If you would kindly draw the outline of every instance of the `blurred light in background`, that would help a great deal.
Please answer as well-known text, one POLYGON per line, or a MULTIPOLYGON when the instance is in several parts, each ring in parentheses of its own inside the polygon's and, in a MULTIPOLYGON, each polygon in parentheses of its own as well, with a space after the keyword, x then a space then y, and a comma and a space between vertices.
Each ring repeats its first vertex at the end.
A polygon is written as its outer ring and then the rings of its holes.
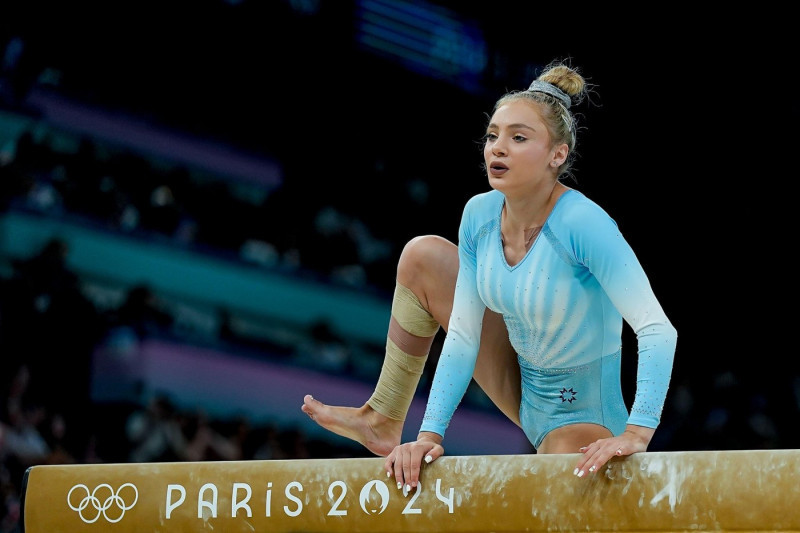
POLYGON ((469 92, 479 93, 483 90, 482 81, 488 62, 488 50, 482 31, 476 22, 461 19, 454 13, 444 8, 421 2, 412 2, 377 0, 359 0, 356 9, 356 40, 364 49, 396 61, 410 70, 438 79, 444 79, 469 92))

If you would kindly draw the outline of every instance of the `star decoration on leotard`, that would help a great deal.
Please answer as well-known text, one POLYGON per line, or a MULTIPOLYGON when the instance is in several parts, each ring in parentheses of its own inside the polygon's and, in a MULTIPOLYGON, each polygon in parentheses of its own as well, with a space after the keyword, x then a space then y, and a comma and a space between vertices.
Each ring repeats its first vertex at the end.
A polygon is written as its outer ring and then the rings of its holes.
POLYGON ((560 391, 562 403, 567 402, 571 403, 576 400, 577 392, 571 387, 568 389, 564 388, 560 391))

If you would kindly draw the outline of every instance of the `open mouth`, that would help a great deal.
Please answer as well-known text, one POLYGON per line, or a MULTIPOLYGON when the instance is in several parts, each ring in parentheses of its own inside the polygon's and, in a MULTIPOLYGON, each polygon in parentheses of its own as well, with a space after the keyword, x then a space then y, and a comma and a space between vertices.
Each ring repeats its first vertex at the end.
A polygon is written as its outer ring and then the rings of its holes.
POLYGON ((490 164, 489 169, 492 175, 499 175, 504 173, 508 171, 508 167, 504 164, 495 162, 490 164))

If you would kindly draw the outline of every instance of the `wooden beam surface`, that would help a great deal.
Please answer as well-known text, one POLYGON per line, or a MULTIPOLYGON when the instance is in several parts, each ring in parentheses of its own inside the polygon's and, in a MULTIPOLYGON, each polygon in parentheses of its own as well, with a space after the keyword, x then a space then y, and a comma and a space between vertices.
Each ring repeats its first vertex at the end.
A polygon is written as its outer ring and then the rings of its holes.
POLYGON ((572 474, 578 454, 537 455, 445 456, 424 468, 419 491, 406 495, 383 473, 383 458, 74 465, 44 465, 31 467, 25 474, 22 529, 26 533, 147 532, 360 532, 656 532, 721 531, 776 532, 800 531, 800 450, 739 450, 691 452, 649 452, 615 459, 595 474, 580 479, 572 474))

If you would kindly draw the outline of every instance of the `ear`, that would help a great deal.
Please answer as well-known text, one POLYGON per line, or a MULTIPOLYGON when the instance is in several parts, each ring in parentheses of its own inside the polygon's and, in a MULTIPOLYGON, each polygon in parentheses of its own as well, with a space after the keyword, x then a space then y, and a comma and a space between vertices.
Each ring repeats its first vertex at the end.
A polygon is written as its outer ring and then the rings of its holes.
POLYGON ((551 165, 555 167, 559 167, 565 162, 567 157, 569 153, 569 149, 568 144, 564 143, 554 148, 553 153, 553 157, 551 161, 551 165))

